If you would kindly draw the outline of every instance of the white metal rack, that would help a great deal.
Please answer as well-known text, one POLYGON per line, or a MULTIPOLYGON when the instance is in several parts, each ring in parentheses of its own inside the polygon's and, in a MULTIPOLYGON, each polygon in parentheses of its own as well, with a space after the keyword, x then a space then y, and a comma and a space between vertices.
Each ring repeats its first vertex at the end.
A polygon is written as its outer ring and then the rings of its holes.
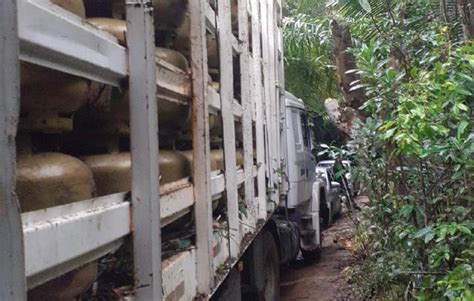
POLYGON ((20 56, 22 60, 83 77, 117 86, 120 79, 127 76, 127 65, 128 59, 126 49, 118 44, 116 39, 112 35, 97 29, 86 23, 79 17, 46 0, 18 0, 18 33, 20 40, 20 56))
MULTIPOLYGON (((102 256, 118 248, 126 235, 133 234, 136 296, 137 300, 160 300, 171 295, 188 299, 197 294, 210 295, 223 279, 216 281, 215 272, 218 264, 229 263, 229 269, 248 246, 240 244, 247 231, 258 232, 257 221, 267 219, 267 185, 272 187, 279 167, 279 155, 268 149, 277 150, 279 127, 278 94, 274 84, 279 76, 274 64, 277 38, 272 30, 277 24, 274 17, 269 17, 281 1, 238 0, 238 38, 233 35, 231 25, 231 4, 229 0, 219 0, 217 15, 205 0, 189 0, 191 55, 191 75, 184 74, 164 62, 155 63, 154 31, 151 0, 126 0, 128 48, 121 47, 113 36, 89 25, 77 16, 45 0, 12 0, 0 2, 0 101, 0 148, 3 159, 0 163, 0 239, 0 300, 26 300, 26 290, 102 256), (127 77, 130 90, 132 174, 132 194, 120 193, 28 213, 20 214, 15 194, 15 139, 19 108, 19 59, 117 87, 127 77), (193 177, 191 182, 184 180, 159 186, 158 148, 157 89, 192 97, 193 177), (161 228, 187 213, 194 209, 196 232, 196 246, 161 262, 161 228), (212 208, 212 200, 224 193, 227 201, 228 222, 234 238, 221 243, 223 251, 230 245, 230 253, 213 254, 214 242, 212 208), (210 170, 209 111, 219 112, 223 118, 225 170, 219 174, 210 170), (206 30, 218 35, 221 80, 219 93, 208 85, 206 30), (238 187, 245 186, 244 200, 250 211, 250 230, 240 225, 238 187), (242 124, 244 164, 242 169, 236 166, 235 120, 242 124), (240 58, 241 101, 236 100, 233 94, 233 56, 240 58)), ((275 202, 278 196, 275 192, 272 197, 275 202)))

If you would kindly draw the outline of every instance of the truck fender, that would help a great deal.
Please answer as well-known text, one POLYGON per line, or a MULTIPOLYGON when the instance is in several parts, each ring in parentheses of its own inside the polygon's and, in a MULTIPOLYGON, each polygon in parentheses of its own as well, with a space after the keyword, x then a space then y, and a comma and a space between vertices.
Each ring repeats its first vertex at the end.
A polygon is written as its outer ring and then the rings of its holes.
MULTIPOLYGON (((310 209, 311 212, 319 212, 320 210, 321 196, 321 189, 326 195, 326 192, 324 184, 322 181, 317 180, 313 182, 312 192, 312 196, 311 200, 310 209)), ((326 199, 327 201, 327 197, 325 194, 326 199)))

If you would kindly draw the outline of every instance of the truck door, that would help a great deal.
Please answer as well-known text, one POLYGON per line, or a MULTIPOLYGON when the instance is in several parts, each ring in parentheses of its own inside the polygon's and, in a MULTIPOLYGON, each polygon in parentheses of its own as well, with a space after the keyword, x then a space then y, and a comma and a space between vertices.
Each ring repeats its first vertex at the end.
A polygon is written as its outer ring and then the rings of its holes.
POLYGON ((303 153, 305 165, 304 167, 305 171, 305 180, 304 191, 302 200, 309 200, 312 196, 312 192, 313 182, 315 178, 315 170, 316 162, 313 156, 312 151, 313 147, 312 142, 312 138, 307 115, 305 111, 301 111, 300 116, 303 147, 303 153))
POLYGON ((305 200, 306 181, 307 181, 306 173, 305 154, 305 146, 304 146, 301 115, 302 110, 297 108, 291 108, 291 127, 293 131, 294 141, 294 150, 295 156, 293 162, 294 178, 289 180, 293 182, 293 189, 297 191, 296 196, 296 202, 301 202, 305 200))

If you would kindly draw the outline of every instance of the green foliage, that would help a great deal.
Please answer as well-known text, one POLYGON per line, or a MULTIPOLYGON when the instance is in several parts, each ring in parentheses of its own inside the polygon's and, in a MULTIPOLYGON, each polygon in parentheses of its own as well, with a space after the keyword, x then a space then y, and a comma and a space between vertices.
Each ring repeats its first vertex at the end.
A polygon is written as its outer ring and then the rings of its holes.
POLYGON ((325 116, 324 102, 325 98, 337 96, 339 92, 338 87, 336 82, 334 60, 331 51, 331 33, 329 27, 329 20, 325 20, 303 14, 296 15, 284 18, 284 29, 283 27, 285 62, 285 74, 286 88, 298 97, 304 100, 309 110, 317 115, 321 116, 325 116))
POLYGON ((336 71, 332 51, 330 21, 326 16, 327 10, 325 0, 290 0, 284 2, 284 9, 285 17, 283 21, 283 25, 285 68, 285 86, 287 90, 303 100, 310 114, 317 119, 318 126, 316 135, 317 143, 324 142, 340 144, 340 138, 334 126, 330 123, 324 107, 324 100, 330 97, 338 97, 340 93, 336 78, 336 71))
MULTIPOLYGON (((284 26, 286 65, 286 85, 292 93, 304 99, 310 109, 322 116, 324 99, 328 97, 336 98, 340 96, 335 79, 334 58, 331 52, 331 38, 328 19, 333 18, 350 26, 354 46, 351 51, 355 55, 358 69, 349 71, 361 74, 361 79, 353 83, 351 90, 364 88, 367 100, 360 109, 367 117, 348 148, 355 153, 358 176, 365 184, 369 199, 365 212, 366 217, 358 226, 358 240, 362 245, 364 260, 353 280, 364 299, 409 300, 474 300, 474 222, 472 208, 474 197, 474 41, 460 41, 462 29, 455 0, 329 0, 326 5, 317 0, 289 0, 285 8, 286 17, 284 26)), ((336 156, 340 155, 340 149, 332 146, 322 145, 320 154, 336 156)))
POLYGON ((401 5, 379 15, 403 16, 392 19, 375 20, 373 24, 386 22, 384 26, 393 30, 380 32, 374 37, 367 35, 368 29, 360 31, 358 47, 353 49, 359 69, 350 72, 358 72, 362 77, 360 81, 353 83, 353 90, 364 86, 368 99, 362 108, 369 118, 361 127, 353 143, 361 168, 359 172, 365 180, 370 199, 366 221, 359 230, 366 239, 367 260, 361 272, 366 271, 369 267, 378 273, 360 274, 357 282, 367 296, 391 299, 446 300, 472 300, 474 287, 473 263, 474 259, 474 222, 472 214, 472 204, 474 192, 474 135, 473 131, 474 55, 474 43, 454 40, 448 29, 417 1, 398 1, 401 5))

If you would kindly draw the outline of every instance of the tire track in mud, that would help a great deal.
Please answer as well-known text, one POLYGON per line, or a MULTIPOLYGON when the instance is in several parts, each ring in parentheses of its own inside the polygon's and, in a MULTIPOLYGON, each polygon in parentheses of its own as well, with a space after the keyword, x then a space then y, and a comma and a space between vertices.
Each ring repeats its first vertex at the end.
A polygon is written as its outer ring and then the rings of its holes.
MULTIPOLYGON (((280 271, 280 287, 281 301, 295 301, 306 300, 329 301, 339 300, 343 301, 350 300, 359 300, 353 293, 350 285, 344 275, 345 270, 349 268, 354 261, 352 246, 352 240, 354 233, 354 226, 345 209, 342 215, 330 228, 323 231, 323 246, 320 260, 308 263, 300 262, 290 267, 282 267, 280 271)), ((360 204, 364 202, 363 197, 359 197, 356 202, 360 204)))

